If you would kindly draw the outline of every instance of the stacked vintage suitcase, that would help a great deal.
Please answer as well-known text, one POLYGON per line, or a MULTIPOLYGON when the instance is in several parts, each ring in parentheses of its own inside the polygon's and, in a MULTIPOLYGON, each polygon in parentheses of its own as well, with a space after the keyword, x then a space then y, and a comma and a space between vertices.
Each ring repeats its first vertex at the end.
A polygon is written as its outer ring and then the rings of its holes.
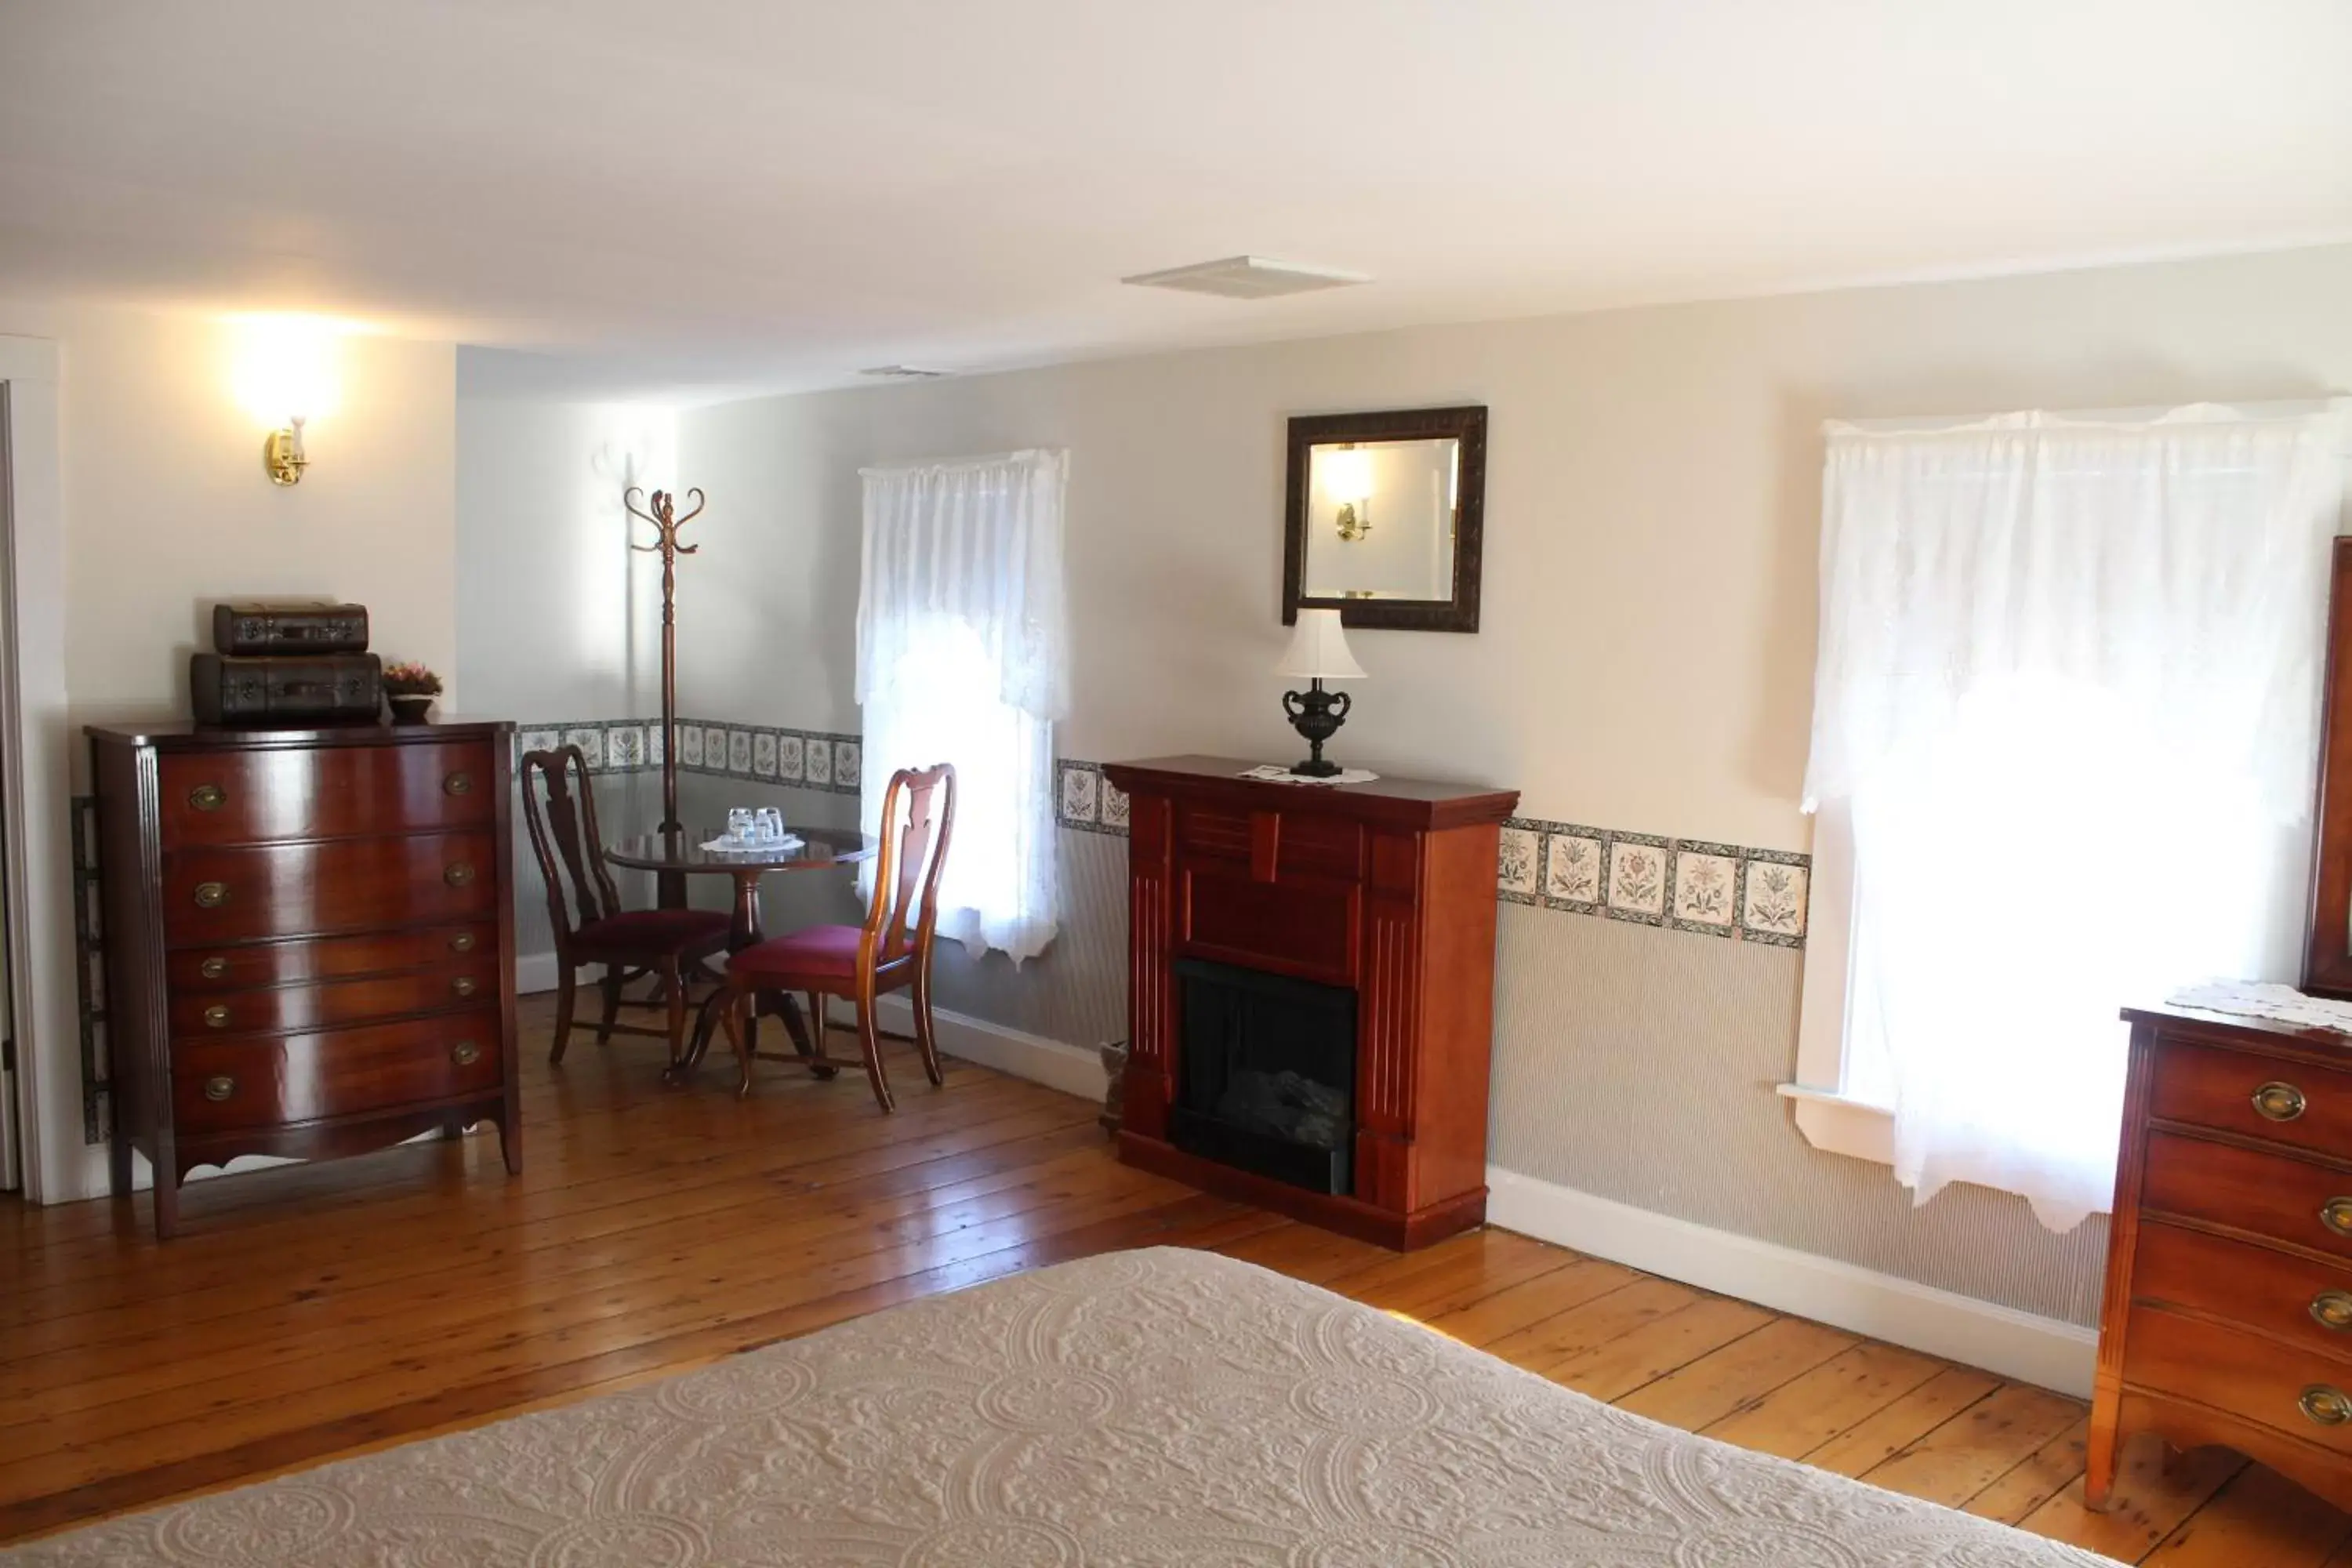
POLYGON ((382 661, 369 647, 369 616, 362 605, 225 604, 214 607, 212 652, 191 655, 190 681, 194 719, 201 724, 233 728, 364 722, 379 718, 383 703, 382 661))

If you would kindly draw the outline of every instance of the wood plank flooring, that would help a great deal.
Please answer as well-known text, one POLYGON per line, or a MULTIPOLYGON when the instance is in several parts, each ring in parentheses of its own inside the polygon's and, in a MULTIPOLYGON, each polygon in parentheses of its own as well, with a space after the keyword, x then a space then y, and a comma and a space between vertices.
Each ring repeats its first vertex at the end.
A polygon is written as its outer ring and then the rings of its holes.
POLYGON ((661 1089, 647 1042, 575 1043, 562 1068, 545 1064, 546 999, 525 1003, 526 1173, 506 1177, 492 1136, 406 1147, 362 1160, 196 1185, 184 1200, 188 1235, 160 1249, 148 1237, 146 1203, 0 1208, 0 1542, 645 1380, 911 1299, 1097 1251, 1158 1243, 1210 1247, 1335 1289, 1651 1417, 2163 1568, 2352 1568, 2352 1519, 2232 1456, 2193 1454, 2166 1470, 2154 1446, 2134 1447, 2110 1514, 2081 1506, 2085 1407, 2078 1401, 1496 1230, 1399 1257, 1117 1164, 1086 1103, 958 1062, 934 1092, 903 1047, 892 1053, 901 1110, 885 1120, 855 1077, 817 1084, 786 1066, 767 1066, 752 1100, 737 1102, 718 1066, 685 1092, 661 1089))

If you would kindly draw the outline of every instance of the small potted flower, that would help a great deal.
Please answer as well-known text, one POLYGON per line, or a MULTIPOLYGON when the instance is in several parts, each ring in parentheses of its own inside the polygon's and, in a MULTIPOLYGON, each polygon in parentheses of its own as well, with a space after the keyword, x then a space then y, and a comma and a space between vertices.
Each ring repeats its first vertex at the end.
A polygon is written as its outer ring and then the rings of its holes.
POLYGON ((420 662, 396 662, 384 666, 382 678, 395 724, 420 724, 426 721, 427 711, 443 689, 442 678, 420 662))

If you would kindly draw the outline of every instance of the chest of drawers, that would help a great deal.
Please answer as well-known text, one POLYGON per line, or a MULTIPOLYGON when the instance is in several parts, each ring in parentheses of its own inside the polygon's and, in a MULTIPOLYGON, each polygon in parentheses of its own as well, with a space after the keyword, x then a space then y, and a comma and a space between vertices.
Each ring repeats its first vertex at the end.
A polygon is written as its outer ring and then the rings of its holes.
POLYGON ((520 1170, 509 870, 512 726, 501 723, 238 732, 183 727, 89 731, 99 810, 101 918, 114 1128, 110 1166, 115 1194, 129 1194, 134 1150, 152 1165, 157 1236, 177 1230, 179 1188, 192 1170, 250 1154, 320 1159, 363 1152, 433 1131, 495 1121, 509 1171, 520 1170))
POLYGON ((2172 1010, 2129 1010, 2133 1038, 2088 1452, 2085 1497, 2092 1507, 2105 1507, 2124 1438, 2150 1431, 2179 1448, 2220 1445, 2247 1454, 2341 1505, 2352 1506, 2352 1045, 2327 1032, 2172 1010))

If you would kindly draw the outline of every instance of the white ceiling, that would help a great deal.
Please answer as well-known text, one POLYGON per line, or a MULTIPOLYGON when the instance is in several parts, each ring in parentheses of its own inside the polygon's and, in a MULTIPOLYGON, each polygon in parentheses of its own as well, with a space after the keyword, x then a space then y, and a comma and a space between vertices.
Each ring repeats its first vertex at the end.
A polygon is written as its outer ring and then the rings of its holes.
POLYGON ((2341 0, 0 0, 0 293, 343 314, 406 332, 546 353, 501 360, 512 382, 688 396, 840 384, 892 360, 976 370, 1150 347, 2327 241, 2352 236, 2352 5, 2341 0), (1373 273, 1374 284, 1280 300, 1242 301, 1121 288, 1120 276, 1245 251, 1373 273))

